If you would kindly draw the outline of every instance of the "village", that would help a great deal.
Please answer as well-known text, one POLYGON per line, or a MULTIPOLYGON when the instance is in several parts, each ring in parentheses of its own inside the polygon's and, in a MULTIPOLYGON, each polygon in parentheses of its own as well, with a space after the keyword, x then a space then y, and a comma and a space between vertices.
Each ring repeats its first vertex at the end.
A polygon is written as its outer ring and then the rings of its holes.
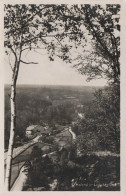
MULTIPOLYGON (((72 131, 70 126, 66 126, 56 125, 56 130, 54 129, 50 129, 47 125, 44 127, 40 125, 30 125, 26 130, 26 136, 29 140, 29 142, 23 145, 16 148, 14 148, 12 166, 11 184, 12 190, 18 189, 16 190, 22 190, 23 186, 23 183, 22 176, 18 176, 21 174, 27 175, 27 170, 25 167, 24 169, 26 161, 30 160, 30 153, 32 152, 32 148, 35 146, 39 146, 43 152, 43 157, 47 156, 47 155, 52 159, 54 163, 57 163, 63 155, 67 156, 64 158, 68 159, 70 154, 69 153, 67 149, 67 148, 71 146, 76 137, 75 133, 73 132, 72 131), (18 178, 20 185, 16 183, 18 178), (23 169, 26 170, 22 172, 23 169), (20 181, 19 179, 21 177, 20 181), (58 151, 58 156, 57 154, 58 151)), ((5 155, 5 159, 4 163, 6 168, 6 152, 5 155)))

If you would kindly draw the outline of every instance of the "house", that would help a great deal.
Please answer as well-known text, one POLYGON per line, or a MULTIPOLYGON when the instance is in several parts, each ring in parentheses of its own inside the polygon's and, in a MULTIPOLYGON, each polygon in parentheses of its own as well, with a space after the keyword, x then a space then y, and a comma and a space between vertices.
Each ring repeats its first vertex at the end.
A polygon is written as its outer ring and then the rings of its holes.
POLYGON ((33 136, 34 135, 41 135, 45 136, 46 135, 50 135, 51 131, 50 129, 47 129, 40 125, 32 125, 28 127, 27 126, 26 132, 26 136, 29 137, 33 136))
POLYGON ((26 133, 26 137, 29 137, 35 134, 35 130, 34 130, 37 125, 32 125, 28 127, 27 126, 26 133))
POLYGON ((42 135, 42 134, 44 131, 44 127, 40 125, 37 125, 35 128, 36 135, 42 135))

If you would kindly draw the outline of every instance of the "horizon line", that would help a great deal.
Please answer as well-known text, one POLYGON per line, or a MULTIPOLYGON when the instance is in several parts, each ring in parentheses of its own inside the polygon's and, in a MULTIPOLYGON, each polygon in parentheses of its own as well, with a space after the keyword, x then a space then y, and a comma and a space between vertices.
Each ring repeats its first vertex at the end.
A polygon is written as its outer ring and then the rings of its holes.
MULTIPOLYGON (((20 85, 25 86, 63 86, 67 87, 68 85, 68 87, 72 86, 77 87, 105 87, 108 85, 99 86, 101 85, 72 85, 58 84, 17 84, 17 86, 22 86, 20 85)), ((11 84, 10 83, 6 83, 3 85, 10 85, 11 87, 11 84)))

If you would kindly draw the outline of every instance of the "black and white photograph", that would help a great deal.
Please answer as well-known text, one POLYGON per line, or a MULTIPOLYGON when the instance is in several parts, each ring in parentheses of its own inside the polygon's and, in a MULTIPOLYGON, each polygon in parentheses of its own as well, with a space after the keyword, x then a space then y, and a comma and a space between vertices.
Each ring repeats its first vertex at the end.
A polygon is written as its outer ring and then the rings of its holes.
POLYGON ((121 3, 115 3, 91 3, 87 1, 79 3, 73 1, 66 3, 46 3, 46 1, 35 4, 27 3, 10 3, 4 3, 4 58, 4 142, 4 185, 5 191, 28 191, 76 191, 85 193, 85 191, 121 191, 121 171, 120 150, 121 146, 120 119, 120 96, 121 48, 120 44, 121 30, 121 3))

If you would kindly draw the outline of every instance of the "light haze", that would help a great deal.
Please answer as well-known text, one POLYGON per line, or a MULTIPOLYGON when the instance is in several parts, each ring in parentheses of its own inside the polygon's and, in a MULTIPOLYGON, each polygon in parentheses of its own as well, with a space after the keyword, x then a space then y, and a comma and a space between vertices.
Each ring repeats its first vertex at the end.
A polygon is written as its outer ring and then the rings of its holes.
MULTIPOLYGON (((39 51, 33 51, 23 56, 23 60, 29 62, 36 62, 39 64, 25 64, 21 63, 20 66, 19 75, 18 77, 17 84, 26 84, 53 85, 72 85, 91 86, 102 86, 106 85, 106 80, 104 79, 99 79, 88 82, 86 80, 87 76, 79 74, 77 70, 76 69, 72 67, 72 64, 64 62, 61 59, 57 58, 52 62, 53 61, 50 61, 46 53, 47 52, 39 51)), ((11 69, 8 61, 7 60, 8 56, 5 56, 5 84, 11 84, 11 69)))

